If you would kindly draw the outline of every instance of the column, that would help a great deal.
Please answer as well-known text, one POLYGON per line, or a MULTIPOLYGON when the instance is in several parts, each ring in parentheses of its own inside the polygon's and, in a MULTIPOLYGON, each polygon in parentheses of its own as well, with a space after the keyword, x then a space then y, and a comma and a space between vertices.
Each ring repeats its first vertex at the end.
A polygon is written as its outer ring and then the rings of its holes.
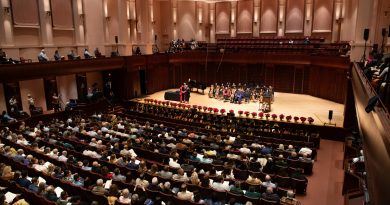
POLYGON ((285 24, 284 26, 285 22, 286 0, 279 0, 279 4, 278 21, 278 36, 284 36, 285 24))
POLYGON ((149 16, 150 20, 149 27, 150 28, 149 31, 149 43, 154 44, 155 44, 154 35, 155 37, 155 25, 156 21, 155 23, 154 12, 154 5, 153 0, 148 0, 149 16))
POLYGON ((231 19, 230 32, 230 36, 232 37, 236 37, 236 25, 237 17, 236 19, 237 13, 237 3, 238 2, 234 1, 232 2, 231 3, 231 19))
POLYGON ((129 2, 129 6, 128 10, 129 14, 128 21, 129 19, 129 26, 130 40, 133 44, 137 42, 137 36, 136 19, 137 16, 136 11, 136 7, 135 0, 130 0, 129 2))
POLYGON ((343 0, 335 0, 334 11, 334 18, 332 34, 332 41, 340 41, 341 33, 341 25, 343 21, 343 6, 344 8, 343 0))
POLYGON ((313 0, 306 0, 305 3, 305 14, 304 31, 304 35, 307 36, 311 36, 312 30, 312 23, 313 17, 312 13, 313 9, 313 0))
POLYGON ((172 14, 173 30, 173 39, 177 39, 178 38, 177 29, 177 25, 176 27, 177 21, 177 9, 178 3, 177 5, 177 0, 173 0, 171 1, 172 5, 172 14))
POLYGON ((127 6, 129 2, 126 0, 117 0, 117 6, 116 10, 117 10, 115 18, 120 26, 117 27, 118 31, 117 30, 118 40, 118 47, 120 55, 129 55, 131 52, 131 48, 128 48, 128 11, 127 6))
MULTIPOLYGON (((85 28, 84 30, 85 24, 85 16, 84 12, 83 1, 81 0, 73 0, 73 13, 74 23, 75 31, 74 29, 75 35, 76 46, 77 45, 81 45, 81 46, 85 45, 85 28)), ((90 50, 92 49, 91 47, 90 50)))
POLYGON ((0 29, 0 41, 3 45, 10 46, 14 45, 13 34, 13 26, 11 11, 12 13, 9 0, 1 0, 1 7, 0 18, 0 22, 2 22, 2 25, 0 29))
POLYGON ((203 39, 203 27, 204 23, 203 14, 203 2, 198 1, 197 3, 196 1, 196 11, 197 27, 196 40, 198 41, 202 41, 203 39))
POLYGON ((38 1, 39 7, 40 24, 40 28, 41 42, 42 46, 53 45, 53 34, 51 16, 51 11, 50 0, 40 0, 38 1))
POLYGON ((110 44, 111 40, 110 42, 109 28, 109 25, 111 18, 108 13, 108 8, 107 1, 109 0, 103 0, 103 10, 104 22, 103 27, 104 25, 104 32, 105 44, 110 44))
POLYGON ((259 37, 260 21, 260 0, 254 0, 253 5, 254 5, 253 10, 253 37, 259 37))
POLYGON ((210 34, 210 43, 214 43, 216 42, 215 35, 215 3, 210 3, 209 6, 209 18, 210 26, 209 24, 210 34))

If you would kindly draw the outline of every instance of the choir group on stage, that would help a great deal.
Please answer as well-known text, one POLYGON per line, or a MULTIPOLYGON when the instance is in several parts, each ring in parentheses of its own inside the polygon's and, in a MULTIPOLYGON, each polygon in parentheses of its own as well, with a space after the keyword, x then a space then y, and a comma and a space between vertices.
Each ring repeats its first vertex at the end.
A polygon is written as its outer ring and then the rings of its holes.
POLYGON ((235 83, 218 84, 216 83, 210 86, 210 89, 208 94, 210 98, 213 98, 221 100, 225 102, 237 103, 237 104, 253 102, 259 102, 260 107, 259 108, 260 110, 265 109, 266 104, 263 101, 264 97, 270 97, 272 102, 274 98, 274 92, 272 86, 264 86, 254 85, 250 86, 246 84, 241 84, 240 82, 237 86, 235 83))

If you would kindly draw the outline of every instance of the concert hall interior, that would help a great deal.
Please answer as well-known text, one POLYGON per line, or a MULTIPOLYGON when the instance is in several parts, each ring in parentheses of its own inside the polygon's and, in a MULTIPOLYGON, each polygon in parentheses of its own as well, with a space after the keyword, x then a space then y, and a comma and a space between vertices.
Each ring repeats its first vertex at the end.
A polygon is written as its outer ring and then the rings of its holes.
POLYGON ((363 204, 380 205, 389 203, 390 169, 390 86, 390 0, 0 0, 0 204, 213 204, 245 205, 254 204, 352 205, 363 204))

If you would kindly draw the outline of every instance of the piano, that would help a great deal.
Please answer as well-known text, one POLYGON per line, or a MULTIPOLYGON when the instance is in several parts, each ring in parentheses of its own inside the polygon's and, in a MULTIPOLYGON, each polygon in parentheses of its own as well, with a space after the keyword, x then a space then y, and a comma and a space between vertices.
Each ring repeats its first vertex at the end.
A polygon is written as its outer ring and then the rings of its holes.
POLYGON ((198 82, 195 80, 193 80, 189 79, 188 83, 189 89, 190 87, 191 93, 196 87, 196 92, 199 92, 199 90, 202 90, 202 94, 204 94, 204 91, 206 88, 207 87, 205 83, 198 82))

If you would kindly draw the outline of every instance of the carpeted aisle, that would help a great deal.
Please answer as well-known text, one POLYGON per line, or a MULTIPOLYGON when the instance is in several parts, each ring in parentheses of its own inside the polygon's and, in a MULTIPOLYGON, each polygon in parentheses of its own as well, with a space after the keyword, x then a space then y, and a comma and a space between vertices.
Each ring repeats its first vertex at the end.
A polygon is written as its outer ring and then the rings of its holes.
POLYGON ((344 205, 344 199, 342 195, 342 190, 344 174, 343 166, 344 144, 343 142, 339 142, 327 140, 321 140, 320 148, 318 151, 317 160, 314 165, 313 170, 313 174, 308 177, 309 181, 307 190, 307 194, 304 196, 296 196, 301 202, 302 205, 344 205))

